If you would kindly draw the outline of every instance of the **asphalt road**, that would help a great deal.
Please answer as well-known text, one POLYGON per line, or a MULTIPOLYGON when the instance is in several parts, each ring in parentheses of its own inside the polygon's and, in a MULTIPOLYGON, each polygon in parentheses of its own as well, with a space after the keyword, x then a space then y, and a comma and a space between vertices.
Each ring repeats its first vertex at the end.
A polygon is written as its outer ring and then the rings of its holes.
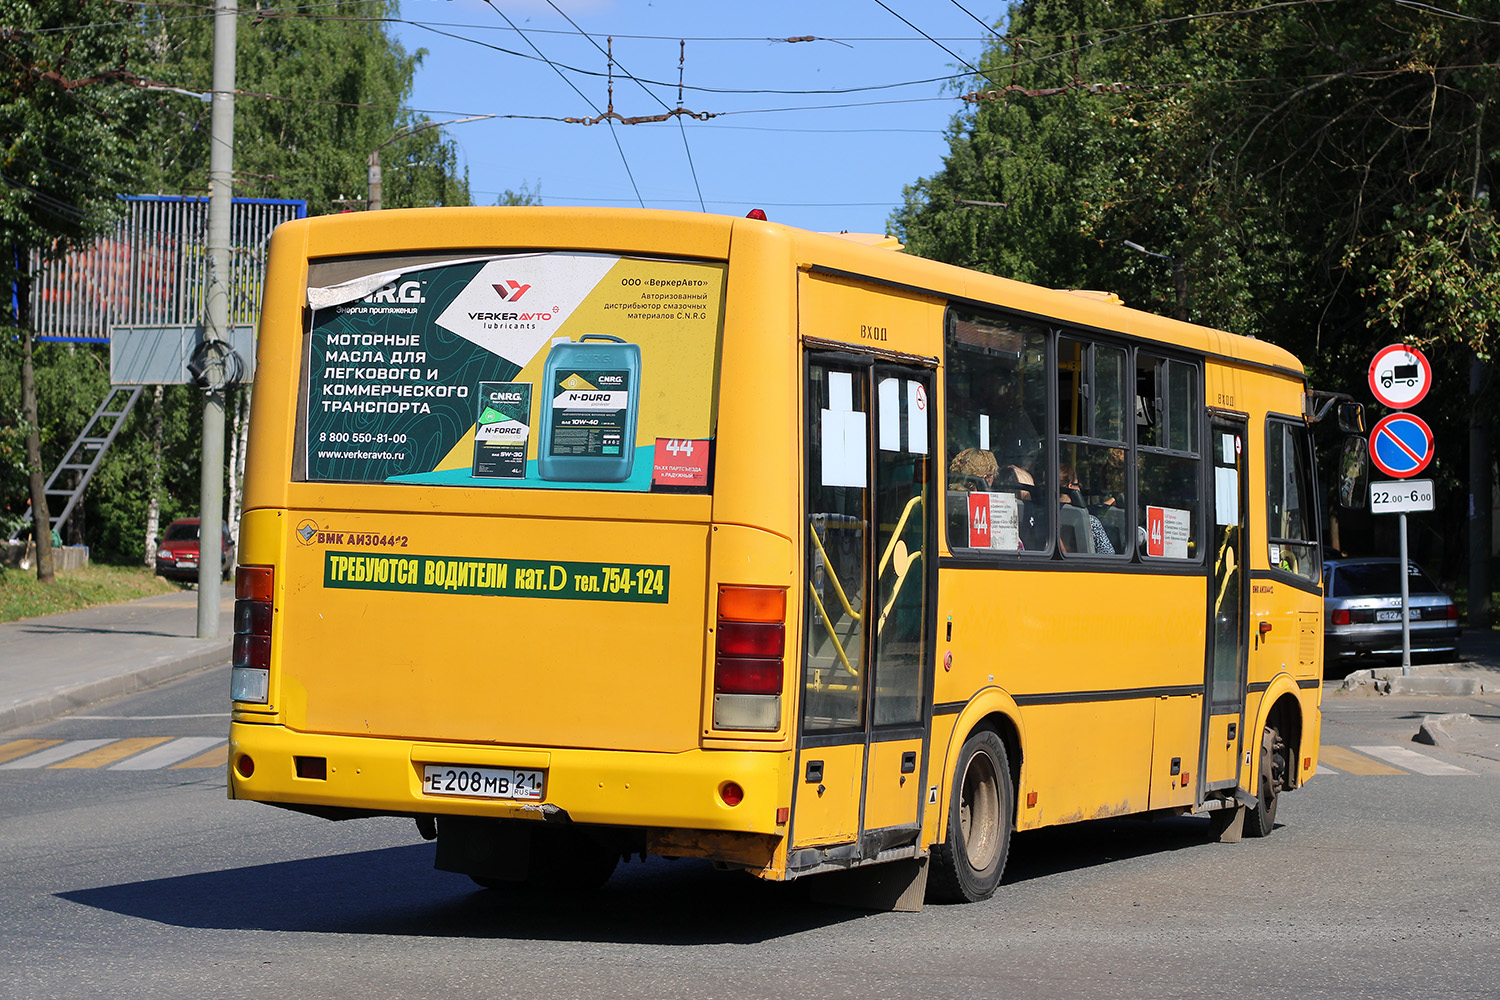
POLYGON ((25 753, 0 764, 0 997, 382 998, 571 997, 715 998, 1044 997, 1495 997, 1500 990, 1500 844, 1493 815, 1500 796, 1500 747, 1447 751, 1410 743, 1422 710, 1466 710, 1500 723, 1500 699, 1392 699, 1327 696, 1324 742, 1344 764, 1283 799, 1275 835, 1234 845, 1207 842, 1205 820, 1109 821, 1020 835, 1001 892, 986 905, 928 907, 919 914, 866 913, 811 902, 803 882, 779 887, 689 861, 625 865, 596 897, 555 899, 479 890, 465 878, 432 870, 433 850, 406 820, 383 819, 333 823, 224 797, 222 766, 206 762, 214 747, 147 770, 116 766, 183 752, 182 737, 223 737, 228 670, 216 669, 39 726, 0 735, 0 758, 16 740, 92 740, 97 766, 27 767, 25 753), (137 755, 117 757, 122 738, 137 755))

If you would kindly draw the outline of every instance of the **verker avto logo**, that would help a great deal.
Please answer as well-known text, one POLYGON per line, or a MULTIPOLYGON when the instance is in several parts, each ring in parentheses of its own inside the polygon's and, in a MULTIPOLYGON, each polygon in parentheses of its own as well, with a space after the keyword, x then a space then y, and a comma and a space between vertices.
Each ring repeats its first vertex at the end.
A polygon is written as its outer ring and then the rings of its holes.
POLYGON ((522 284, 514 280, 507 279, 505 285, 510 287, 508 292, 506 287, 499 284, 491 285, 501 299, 513 303, 518 302, 523 295, 533 286, 529 284, 522 284))

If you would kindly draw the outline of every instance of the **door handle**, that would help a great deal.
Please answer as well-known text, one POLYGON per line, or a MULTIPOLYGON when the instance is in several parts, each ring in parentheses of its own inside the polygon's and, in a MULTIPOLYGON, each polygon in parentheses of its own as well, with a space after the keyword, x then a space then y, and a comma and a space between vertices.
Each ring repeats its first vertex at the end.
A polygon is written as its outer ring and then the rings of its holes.
POLYGON ((901 774, 907 774, 914 773, 916 766, 916 751, 907 751, 903 753, 901 761, 901 774))

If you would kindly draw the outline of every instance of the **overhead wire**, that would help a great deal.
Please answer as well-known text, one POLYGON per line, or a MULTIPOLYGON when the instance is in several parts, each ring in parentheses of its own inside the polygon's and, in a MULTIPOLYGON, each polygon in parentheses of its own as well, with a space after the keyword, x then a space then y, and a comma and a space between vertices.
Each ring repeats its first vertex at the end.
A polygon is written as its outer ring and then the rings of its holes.
MULTIPOLYGON (((579 26, 551 0, 547 0, 549 6, 560 15, 581 35, 610 60, 611 66, 618 66, 624 74, 669 112, 673 110, 658 95, 632 74, 613 56, 612 47, 607 51, 599 46, 596 40, 579 26)), ((703 206, 703 197, 681 115, 677 115, 677 123, 680 130, 688 164, 700 205, 700 210, 707 212, 703 206)), ((678 110, 682 109, 682 85, 683 59, 685 55, 685 40, 679 57, 678 110)))
POLYGON ((985 29, 990 37, 994 37, 995 34, 993 26, 987 24, 956 0, 950 0, 953 5, 985 29))
MULTIPOLYGON (((536 53, 538 57, 552 67, 559 77, 593 109, 598 116, 599 112, 597 107, 552 61, 547 59, 535 44, 511 22, 510 18, 490 0, 483 0, 487 5, 504 19, 536 53)), ((627 158, 611 121, 609 123, 610 131, 633 189, 640 204, 644 208, 644 203, 627 158)))

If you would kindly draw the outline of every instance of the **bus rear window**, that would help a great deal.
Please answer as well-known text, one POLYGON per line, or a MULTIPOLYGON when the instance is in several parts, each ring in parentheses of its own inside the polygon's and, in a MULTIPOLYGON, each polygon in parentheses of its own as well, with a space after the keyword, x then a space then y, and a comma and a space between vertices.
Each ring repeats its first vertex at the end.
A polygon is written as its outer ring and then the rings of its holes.
POLYGON ((456 252, 443 259, 366 258, 311 263, 297 473, 308 481, 674 492, 709 491, 725 264, 561 252, 500 255, 456 252))

